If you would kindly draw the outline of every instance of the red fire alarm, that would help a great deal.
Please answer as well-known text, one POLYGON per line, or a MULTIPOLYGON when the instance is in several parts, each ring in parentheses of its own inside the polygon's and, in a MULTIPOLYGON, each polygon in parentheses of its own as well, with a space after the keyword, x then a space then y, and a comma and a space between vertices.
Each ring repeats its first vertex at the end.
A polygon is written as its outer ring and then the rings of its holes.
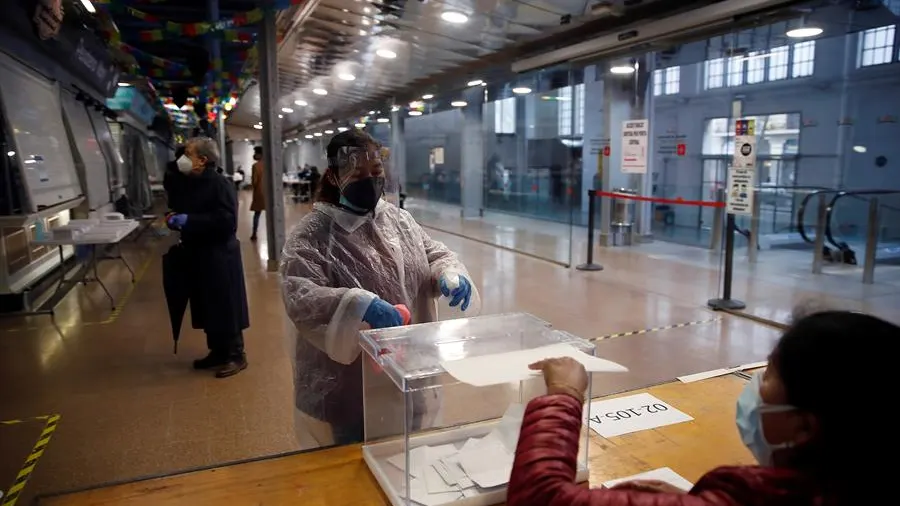
POLYGON ((686 154, 686 145, 684 144, 678 144, 677 147, 677 156, 685 156, 686 154))
POLYGON ((608 157, 609 155, 610 157, 610 146, 605 146, 603 150, 603 155, 608 157))

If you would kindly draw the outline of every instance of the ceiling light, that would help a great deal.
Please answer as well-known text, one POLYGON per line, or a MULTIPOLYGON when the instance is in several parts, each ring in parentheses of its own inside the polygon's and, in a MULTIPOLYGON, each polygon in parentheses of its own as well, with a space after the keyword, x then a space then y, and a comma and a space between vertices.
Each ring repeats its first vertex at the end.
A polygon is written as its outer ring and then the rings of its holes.
POLYGON ((343 11, 341 12, 348 13, 349 13, 349 10, 345 8, 341 10, 343 11))
POLYGON ((279 119, 283 119, 283 115, 282 114, 278 114, 278 117, 279 119))
POLYGON ((356 123, 354 126, 359 129, 365 128, 367 124, 359 122, 361 123, 356 123))
POLYGON ((8 157, 12 157, 15 156, 16 152, 14 151, 8 151, 7 154, 8 157))
POLYGON ((376 55, 383 58, 388 59, 393 59, 397 57, 397 53, 391 50, 387 49, 379 49, 376 51, 376 55))
POLYGON ((328 91, 322 88, 316 88, 312 90, 313 93, 317 95, 324 96, 328 94, 328 91))
POLYGON ((367 34, 368 33, 364 30, 359 30, 359 35, 362 36, 366 36, 367 34))
POLYGON ((453 10, 444 11, 441 15, 441 18, 445 21, 449 23, 456 24, 463 24, 467 22, 469 18, 468 15, 458 11, 453 10))
POLYGON ((531 93, 532 89, 531 88, 522 86, 523 87, 516 87, 512 89, 512 92, 516 94, 526 94, 531 93))
POLYGON ((369 13, 371 12, 371 8, 368 7, 364 7, 363 10, 364 13, 369 13))
POLYGON ((338 78, 344 81, 353 81, 357 78, 356 77, 353 73, 345 72, 338 75, 338 78))
POLYGON ((390 119, 382 117, 380 118, 378 118, 377 121, 379 123, 388 123, 390 119))
POLYGON ((792 38, 803 38, 814 37, 819 35, 823 33, 823 29, 819 27, 811 26, 803 26, 786 31, 786 36, 792 38))
POLYGON ((283 112, 289 114, 294 112, 295 111, 291 108, 287 107, 284 107, 280 110, 283 112))
POLYGON ((326 130, 323 132, 327 135, 330 135, 334 133, 334 131, 329 129, 330 130, 326 130))
POLYGON ((96 9, 95 8, 90 0, 81 0, 81 3, 84 7, 89 13, 96 13, 96 9))
POLYGON ((480 79, 476 79, 476 80, 469 81, 467 84, 467 86, 478 86, 483 84, 485 82, 484 81, 480 79))
POLYGON ((128 87, 133 86, 129 83, 125 82, 119 82, 118 85, 120 87, 128 87))
POLYGON ((425 94, 427 95, 423 95, 422 98, 424 100, 429 100, 433 98, 435 96, 432 94, 425 94))
POLYGON ((853 151, 859 153, 865 153, 867 152, 867 148, 865 146, 859 145, 853 146, 853 151))
POLYGON ((313 139, 314 137, 313 135, 309 134, 305 135, 305 138, 308 139, 313 139))
POLYGON ((303 107, 307 106, 308 104, 307 102, 301 99, 299 99, 294 101, 295 105, 303 107))
POLYGON ((424 102, 418 101, 414 101, 409 103, 409 108, 414 109, 419 109, 424 107, 424 102))
POLYGON ((630 65, 618 65, 610 68, 610 72, 613 74, 619 74, 621 75, 635 73, 635 68, 630 65))
POLYGON ((468 105, 467 102, 458 100, 457 101, 453 101, 451 102, 451 106, 456 107, 464 107, 468 105))
POLYGON ((257 124, 252 127, 258 130, 260 130, 264 127, 260 124, 257 124))
POLYGON ((348 128, 346 127, 339 127, 337 128, 338 132, 344 132, 348 130, 348 128))
POLYGON ((315 138, 316 137, 321 137, 324 135, 320 132, 317 132, 313 134, 315 138))
POLYGON ((410 111, 409 112, 409 116, 421 116, 423 113, 420 111, 416 110, 412 110, 410 111))
POLYGON ((400 110, 400 106, 393 105, 391 109, 392 112, 395 112, 400 110))
POLYGON ((366 18, 363 18, 362 20, 362 24, 367 26, 370 25, 370 21, 366 18))

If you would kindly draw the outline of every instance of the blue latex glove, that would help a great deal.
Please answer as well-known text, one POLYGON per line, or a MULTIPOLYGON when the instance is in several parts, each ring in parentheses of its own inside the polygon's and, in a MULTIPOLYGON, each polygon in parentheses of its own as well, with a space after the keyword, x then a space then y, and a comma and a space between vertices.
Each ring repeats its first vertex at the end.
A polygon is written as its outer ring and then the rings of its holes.
POLYGON ((374 329, 403 326, 403 319, 400 313, 394 306, 379 298, 375 298, 370 304, 363 316, 363 321, 367 323, 374 329))
POLYGON ((187 222, 188 216, 185 214, 176 214, 169 217, 167 221, 168 227, 175 230, 179 230, 183 228, 187 222))
POLYGON ((460 306, 461 311, 466 311, 470 303, 472 292, 472 285, 466 277, 460 276, 453 278, 449 278, 445 275, 442 275, 439 281, 440 292, 443 296, 451 299, 450 304, 451 307, 460 306))

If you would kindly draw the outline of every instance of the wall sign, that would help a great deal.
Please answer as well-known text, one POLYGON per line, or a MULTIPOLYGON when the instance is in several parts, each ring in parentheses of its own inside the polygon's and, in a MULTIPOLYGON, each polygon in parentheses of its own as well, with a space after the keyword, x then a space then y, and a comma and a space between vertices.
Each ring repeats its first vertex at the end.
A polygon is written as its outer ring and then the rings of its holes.
POLYGON ((731 214, 742 215, 752 215, 757 161, 755 128, 755 120, 736 120, 735 125, 734 148, 734 157, 732 166, 728 170, 726 203, 727 207, 726 211, 731 214))
POLYGON ((591 402, 589 424, 590 428, 603 437, 608 438, 630 433, 694 420, 691 416, 686 414, 648 393, 642 393, 634 395, 607 400, 599 400, 591 402))
POLYGON ((622 173, 643 174, 647 172, 648 140, 648 119, 624 121, 623 126, 621 148, 622 152, 621 169, 622 173))

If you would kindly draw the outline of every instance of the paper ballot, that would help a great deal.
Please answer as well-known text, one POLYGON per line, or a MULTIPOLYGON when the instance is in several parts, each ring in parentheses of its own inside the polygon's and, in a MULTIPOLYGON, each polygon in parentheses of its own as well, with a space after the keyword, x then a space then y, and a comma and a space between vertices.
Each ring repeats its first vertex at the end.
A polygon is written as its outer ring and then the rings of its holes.
POLYGON ((541 373, 528 369, 530 364, 549 358, 569 357, 578 361, 590 372, 628 372, 627 368, 617 363, 589 355, 565 343, 561 343, 527 350, 523 350, 466 358, 458 360, 441 362, 441 365, 445 371, 461 382, 480 387, 525 380, 541 373))
POLYGON ((679 488, 688 491, 693 487, 692 483, 684 478, 668 467, 664 467, 635 475, 607 481, 602 484, 606 487, 611 487, 628 481, 643 480, 655 480, 662 481, 679 488))

